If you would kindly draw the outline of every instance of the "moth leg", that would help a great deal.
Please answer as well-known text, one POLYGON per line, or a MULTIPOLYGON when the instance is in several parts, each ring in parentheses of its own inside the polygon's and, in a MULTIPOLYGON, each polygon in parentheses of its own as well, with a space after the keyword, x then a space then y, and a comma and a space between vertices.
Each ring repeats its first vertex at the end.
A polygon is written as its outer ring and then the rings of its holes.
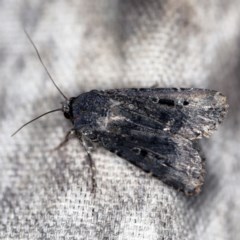
POLYGON ((92 187, 91 192, 95 194, 96 192, 96 186, 97 188, 96 180, 95 175, 96 177, 96 168, 95 163, 92 158, 91 155, 92 144, 90 144, 90 142, 82 136, 80 136, 80 139, 79 137, 81 143, 83 147, 87 153, 87 157, 89 164, 91 172, 91 177, 92 187))
POLYGON ((50 151, 54 151, 59 149, 65 145, 70 139, 71 137, 72 139, 73 134, 75 137, 75 131, 76 130, 72 129, 70 131, 69 130, 65 136, 64 140, 57 146, 50 151))

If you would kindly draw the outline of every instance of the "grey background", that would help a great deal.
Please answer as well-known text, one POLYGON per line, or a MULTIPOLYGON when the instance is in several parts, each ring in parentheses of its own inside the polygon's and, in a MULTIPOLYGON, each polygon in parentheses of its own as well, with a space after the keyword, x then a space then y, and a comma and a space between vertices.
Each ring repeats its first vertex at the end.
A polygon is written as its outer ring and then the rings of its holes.
POLYGON ((203 239, 207 240, 240 239, 240 152, 239 148, 240 134, 239 122, 240 60, 240 0, 204 0, 200 1, 180 0, 176 1, 140 0, 77 0, 64 1, 48 0, 0 0, 0 201, 0 239, 105 239, 131 240, 138 239, 164 240, 171 239, 203 239), (68 96, 75 96, 82 92, 92 89, 101 89, 131 87, 149 87, 157 83, 161 87, 192 87, 209 88, 221 91, 228 96, 230 107, 228 117, 211 138, 202 142, 207 161, 207 172, 206 181, 202 193, 197 197, 187 198, 118 157, 102 149, 98 149, 91 155, 96 162, 97 172, 96 178, 98 186, 95 199, 90 192, 90 174, 84 151, 77 140, 73 140, 59 151, 49 152, 63 139, 65 132, 72 127, 59 112, 49 115, 27 127, 13 138, 9 137, 21 124, 42 113, 60 106, 62 99, 46 75, 24 33, 23 25, 27 30, 38 48, 44 61, 56 82, 68 96))

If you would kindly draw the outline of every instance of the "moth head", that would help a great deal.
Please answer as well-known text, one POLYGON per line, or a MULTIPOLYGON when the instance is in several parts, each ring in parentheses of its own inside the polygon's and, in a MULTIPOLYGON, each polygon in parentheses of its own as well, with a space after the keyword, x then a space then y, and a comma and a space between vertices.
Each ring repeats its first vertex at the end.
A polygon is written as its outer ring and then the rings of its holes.
POLYGON ((63 102, 62 103, 62 110, 65 117, 65 118, 70 119, 72 119, 73 116, 72 111, 72 102, 74 99, 75 98, 72 98, 68 99, 63 102))

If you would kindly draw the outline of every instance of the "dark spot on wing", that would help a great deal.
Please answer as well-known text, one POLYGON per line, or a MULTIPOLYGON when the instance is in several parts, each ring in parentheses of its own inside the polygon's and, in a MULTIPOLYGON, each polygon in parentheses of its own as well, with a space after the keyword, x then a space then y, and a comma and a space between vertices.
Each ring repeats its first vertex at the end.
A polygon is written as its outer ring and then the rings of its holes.
POLYGON ((175 104, 174 100, 168 99, 159 99, 158 103, 162 105, 164 105, 171 106, 171 107, 175 106, 175 104))

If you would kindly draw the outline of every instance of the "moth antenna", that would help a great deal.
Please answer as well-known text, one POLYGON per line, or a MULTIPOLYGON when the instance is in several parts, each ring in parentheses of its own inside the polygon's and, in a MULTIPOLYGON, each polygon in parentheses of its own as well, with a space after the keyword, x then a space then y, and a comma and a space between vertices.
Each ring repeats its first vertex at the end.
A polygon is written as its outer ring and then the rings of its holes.
POLYGON ((68 99, 64 93, 62 92, 53 79, 46 66, 43 61, 37 48, 33 41, 25 29, 24 30, 24 31, 28 39, 32 45, 33 47, 34 48, 39 60, 46 72, 52 82, 61 95, 67 100, 68 100, 68 99))
POLYGON ((46 115, 54 112, 61 111, 63 110, 60 108, 58 109, 56 109, 52 110, 40 115, 40 116, 37 117, 24 124, 11 135, 11 137, 12 137, 16 134, 23 128, 29 124, 46 115))

